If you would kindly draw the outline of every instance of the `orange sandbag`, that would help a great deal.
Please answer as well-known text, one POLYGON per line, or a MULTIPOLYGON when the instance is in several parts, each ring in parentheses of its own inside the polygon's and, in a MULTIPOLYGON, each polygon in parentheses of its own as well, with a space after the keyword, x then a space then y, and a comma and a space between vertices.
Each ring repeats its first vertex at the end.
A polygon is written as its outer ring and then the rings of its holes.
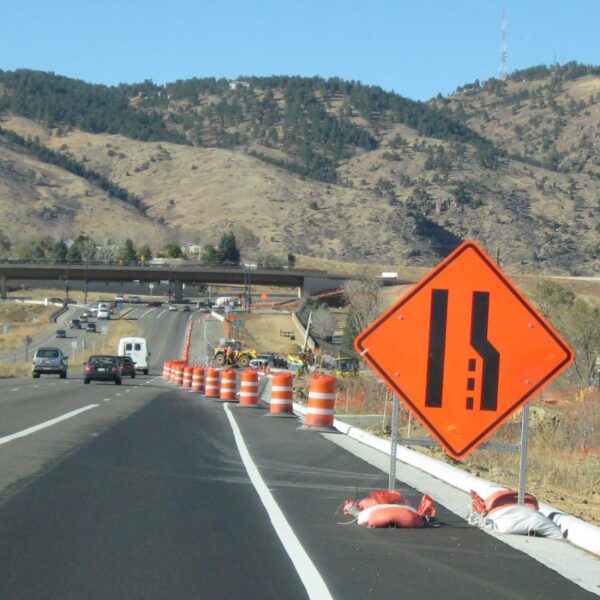
POLYGON ((403 506, 386 506, 373 510, 368 519, 368 527, 372 528, 387 527, 393 526, 401 528, 419 528, 423 527, 425 523, 423 518, 413 509, 403 506))
POLYGON ((406 504, 406 501, 400 492, 383 490, 377 490, 371 492, 369 497, 365 498, 358 502, 358 506, 360 510, 364 510, 380 504, 406 504))

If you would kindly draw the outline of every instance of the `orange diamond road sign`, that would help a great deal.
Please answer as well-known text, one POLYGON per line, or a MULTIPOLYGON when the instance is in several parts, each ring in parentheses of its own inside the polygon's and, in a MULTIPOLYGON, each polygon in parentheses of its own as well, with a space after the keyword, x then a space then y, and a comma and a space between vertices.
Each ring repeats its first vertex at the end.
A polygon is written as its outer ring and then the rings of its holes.
POLYGON ((552 327, 523 296, 479 246, 473 242, 465 242, 460 246, 419 283, 356 338, 355 347, 360 354, 419 419, 451 456, 463 459, 495 431, 534 394, 569 365, 573 359, 573 351, 552 327))

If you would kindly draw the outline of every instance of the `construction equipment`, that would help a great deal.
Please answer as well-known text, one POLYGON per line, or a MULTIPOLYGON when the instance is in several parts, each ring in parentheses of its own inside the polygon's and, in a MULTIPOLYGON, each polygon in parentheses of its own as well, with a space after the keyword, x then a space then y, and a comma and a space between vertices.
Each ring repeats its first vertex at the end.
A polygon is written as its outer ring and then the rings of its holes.
POLYGON ((251 360, 257 358, 257 351, 253 348, 249 348, 243 349, 241 341, 230 339, 219 345, 214 348, 214 352, 213 359, 219 366, 223 366, 227 364, 235 365, 236 364, 244 368, 248 366, 251 360), (228 352, 228 348, 232 349, 228 352))
POLYGON ((349 357, 340 357, 335 359, 335 365, 333 371, 336 378, 345 377, 351 377, 358 376, 358 372, 359 368, 358 362, 355 358, 349 357))

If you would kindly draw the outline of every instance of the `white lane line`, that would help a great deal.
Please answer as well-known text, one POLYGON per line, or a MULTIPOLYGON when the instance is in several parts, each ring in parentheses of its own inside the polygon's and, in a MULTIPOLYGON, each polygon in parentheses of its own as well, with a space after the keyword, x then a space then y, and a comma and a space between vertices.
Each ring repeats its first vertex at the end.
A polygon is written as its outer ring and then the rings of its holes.
POLYGON ((58 417, 23 430, 7 436, 0 438, 0 445, 4 444, 19 438, 29 435, 38 431, 54 425, 60 422, 73 417, 83 412, 99 406, 98 404, 91 404, 67 413, 58 417))
POLYGON ((10 390, 13 392, 17 391, 20 389, 18 388, 14 388, 10 390))
POLYGON ((37 385, 34 385, 31 387, 35 388, 39 388, 41 386, 37 385))
POLYGON ((156 319, 158 319, 166 312, 168 312, 168 309, 166 309, 160 312, 159 313, 156 317, 156 319))
POLYGON ((325 582, 304 549, 266 485, 250 455, 239 428, 230 410, 229 406, 226 402, 223 406, 230 424, 239 453, 249 477, 265 508, 273 526, 289 557, 311 599, 320 600, 333 599, 325 582))
POLYGON ((102 400, 104 401, 102 402, 107 402, 111 401, 111 398, 107 398, 102 400))
POLYGON ((116 393, 115 396, 121 396, 121 393, 116 393))
POLYGON ((143 319, 146 315, 153 311, 153 308, 150 308, 150 309, 144 312, 139 318, 139 319, 143 319))

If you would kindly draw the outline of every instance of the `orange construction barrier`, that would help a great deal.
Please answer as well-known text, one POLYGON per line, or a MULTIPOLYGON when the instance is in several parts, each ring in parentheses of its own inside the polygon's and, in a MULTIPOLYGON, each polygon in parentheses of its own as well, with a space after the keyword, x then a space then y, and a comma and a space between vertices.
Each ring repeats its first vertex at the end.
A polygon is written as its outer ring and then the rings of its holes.
POLYGON ((247 369, 242 372, 239 399, 239 405, 247 407, 259 407, 258 375, 257 370, 247 369))
POLYGON ((185 388, 191 388, 192 382, 192 376, 194 368, 195 367, 189 366, 185 366, 184 368, 182 382, 182 387, 185 388))
POLYGON ((191 391, 203 393, 204 391, 204 385, 205 371, 203 367, 196 367, 193 369, 192 378, 191 391))
POLYGON ((171 382, 175 383, 176 374, 176 370, 179 365, 181 365, 185 366, 185 365, 184 361, 180 360, 172 360, 174 361, 170 361, 170 378, 169 378, 171 382))
POLYGON ((273 375, 272 381, 271 392, 270 410, 268 414, 271 416, 293 416, 293 375, 288 372, 278 372, 273 375))
POLYGON ((304 420, 303 428, 306 429, 316 428, 321 429, 333 429, 335 396, 335 386, 336 380, 333 376, 321 374, 314 374, 311 379, 309 390, 308 403, 307 411, 304 420))
POLYGON ((165 363, 164 361, 163 371, 162 375, 163 379, 169 379, 170 375, 170 370, 171 366, 170 361, 166 361, 165 363))
POLYGON ((175 367, 173 378, 172 380, 175 385, 177 385, 181 386, 183 382, 184 365, 180 364, 176 364, 175 367))
POLYGON ((209 368, 206 373, 205 384, 205 391, 204 395, 207 397, 218 398, 219 394, 219 371, 213 368, 209 368))
POLYGON ((236 394, 237 390, 237 379, 236 372, 232 369, 226 369, 221 372, 220 395, 220 400, 223 401, 236 402, 237 398, 236 394))

